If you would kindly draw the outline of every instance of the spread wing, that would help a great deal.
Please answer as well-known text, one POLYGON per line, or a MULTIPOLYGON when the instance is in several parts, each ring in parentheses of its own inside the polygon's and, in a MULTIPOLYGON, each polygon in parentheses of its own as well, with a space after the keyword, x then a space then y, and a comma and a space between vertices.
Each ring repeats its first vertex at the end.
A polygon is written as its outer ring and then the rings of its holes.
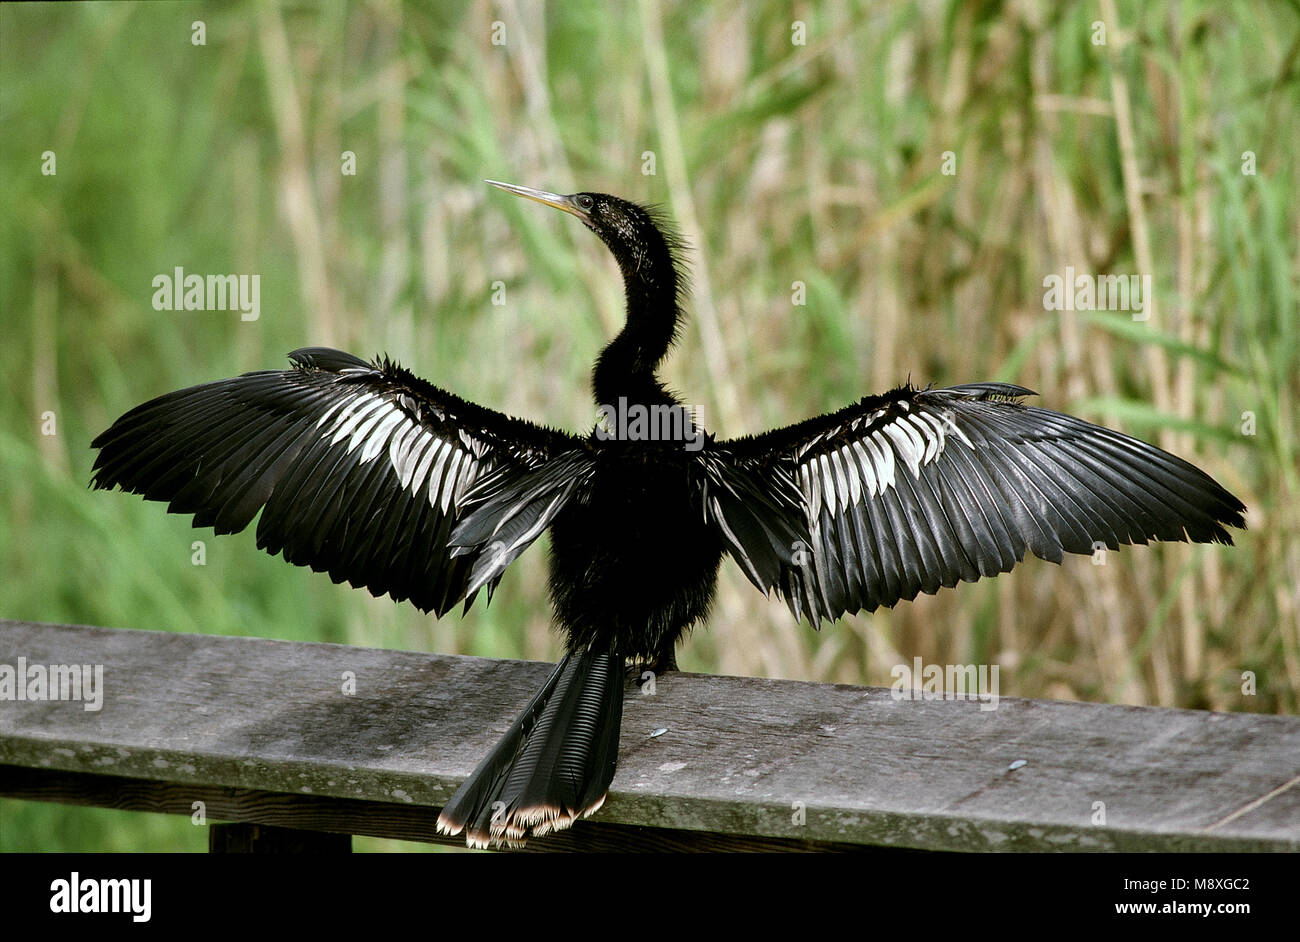
POLYGON ((583 441, 468 403, 420 379, 385 359, 369 363, 339 351, 311 347, 291 353, 292 370, 255 372, 170 393, 127 412, 91 443, 99 450, 91 485, 97 488, 118 488, 167 503, 170 512, 194 515, 194 524, 227 534, 244 530, 261 509, 256 538, 259 548, 355 585, 441 615, 486 584, 490 594, 506 565, 530 545, 589 474, 592 466, 583 441), (456 529, 482 502, 491 509, 476 515, 474 533, 466 537, 456 529))
POLYGON ((965 581, 1009 571, 1028 552, 1059 564, 1065 552, 1087 554, 1099 547, 1161 540, 1233 543, 1226 526, 1244 527, 1243 504, 1198 468, 1151 445, 1073 417, 1020 403, 1030 390, 1003 384, 985 383, 922 391, 907 387, 864 400, 837 413, 758 436, 720 443, 708 471, 715 499, 705 507, 747 575, 762 591, 778 590, 797 617, 806 616, 815 625, 861 609, 872 610, 965 581), (731 499, 731 493, 761 492, 766 509, 755 512, 753 499, 731 499))

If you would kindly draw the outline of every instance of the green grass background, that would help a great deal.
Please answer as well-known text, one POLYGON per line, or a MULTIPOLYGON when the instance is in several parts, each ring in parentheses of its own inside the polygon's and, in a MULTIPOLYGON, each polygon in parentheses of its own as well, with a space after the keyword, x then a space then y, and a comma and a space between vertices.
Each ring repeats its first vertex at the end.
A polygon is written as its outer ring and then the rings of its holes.
MULTIPOLYGON (((999 663, 1003 694, 1243 711, 1296 712, 1300 678, 1300 477, 1297 473, 1300 17, 1294 2, 996 2, 627 4, 379 1, 323 4, 40 4, 0 5, 0 617, 332 642, 500 657, 556 658, 540 545, 515 564, 490 607, 439 621, 258 554, 250 534, 218 538, 131 496, 89 492, 90 439, 130 406, 180 386, 281 365, 294 347, 327 343, 367 356, 386 351, 435 383, 490 407, 575 430, 595 421, 587 386, 590 361, 621 322, 621 285, 603 247, 572 219, 483 186, 485 176, 562 191, 597 190, 662 204, 692 246, 693 320, 665 374, 722 437, 783 425, 898 384, 1007 380, 1038 390, 1041 403, 1152 439, 1201 466, 1246 502, 1250 529, 1233 549, 1158 545, 1054 566, 1031 559, 1013 573, 812 633, 726 565, 713 618, 681 650, 682 669, 882 685, 896 662, 999 663), (154 312, 151 279, 178 266, 197 273, 260 273, 262 318, 250 323, 229 312, 154 312), (1043 309, 1044 276, 1078 272, 1151 275, 1158 305, 1153 319, 1043 309), (191 565, 193 540, 206 541, 206 566, 191 565), (356 154, 356 176, 341 174, 342 152, 356 154), (41 174, 43 152, 55 153, 57 175, 41 174), (1242 695, 1242 672, 1255 672, 1256 694, 1242 695)), ((0 850, 202 850, 203 829, 158 817, 0 801, 0 850)))

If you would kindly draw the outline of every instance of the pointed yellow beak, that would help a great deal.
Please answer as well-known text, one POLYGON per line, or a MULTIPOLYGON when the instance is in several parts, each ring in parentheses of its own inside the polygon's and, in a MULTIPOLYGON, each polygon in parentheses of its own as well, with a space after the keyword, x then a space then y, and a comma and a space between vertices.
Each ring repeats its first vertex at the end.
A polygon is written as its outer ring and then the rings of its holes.
POLYGON ((589 215, 578 207, 572 196, 562 195, 518 185, 490 180, 484 180, 488 184, 503 190, 558 209, 576 216, 585 221, 589 220, 589 215))

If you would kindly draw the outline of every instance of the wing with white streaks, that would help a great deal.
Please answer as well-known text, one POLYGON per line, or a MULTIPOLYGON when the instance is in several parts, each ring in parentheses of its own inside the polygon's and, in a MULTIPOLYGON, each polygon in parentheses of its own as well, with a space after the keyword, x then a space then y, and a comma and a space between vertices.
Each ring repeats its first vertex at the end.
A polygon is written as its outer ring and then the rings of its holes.
MULTIPOLYGON (((988 382, 927 391, 904 387, 830 415, 756 437, 719 443, 719 475, 768 481, 773 501, 787 508, 785 528, 806 527, 808 553, 793 552, 773 563, 771 543, 760 539, 729 541, 729 548, 761 590, 778 589, 795 613, 815 623, 862 609, 869 611, 956 584, 1008 571, 1028 552, 1058 563, 1064 555, 1156 539, 1232 543, 1227 527, 1244 527, 1243 504, 1196 467, 1149 444, 1067 415, 1020 404, 1029 389, 988 382), (768 570, 756 579, 749 557, 768 558, 768 570)), ((721 530, 731 526, 726 509, 714 514, 721 530)))
MULTIPOLYGON (((474 545, 453 542, 452 533, 477 492, 494 492, 499 479, 525 480, 561 456, 571 472, 589 463, 583 441, 490 411, 446 393, 386 360, 369 363, 339 351, 313 348, 293 352, 294 369, 256 372, 171 393, 128 412, 92 443, 99 450, 92 483, 97 488, 117 486, 152 500, 167 501, 169 511, 194 515, 194 526, 212 526, 219 533, 241 532, 261 510, 257 531, 259 548, 351 583, 440 614, 500 577, 502 566, 485 579, 471 583, 474 545)), ((571 473, 559 488, 535 510, 516 510, 532 523, 528 537, 512 546, 512 560, 544 529, 582 475, 571 473)))

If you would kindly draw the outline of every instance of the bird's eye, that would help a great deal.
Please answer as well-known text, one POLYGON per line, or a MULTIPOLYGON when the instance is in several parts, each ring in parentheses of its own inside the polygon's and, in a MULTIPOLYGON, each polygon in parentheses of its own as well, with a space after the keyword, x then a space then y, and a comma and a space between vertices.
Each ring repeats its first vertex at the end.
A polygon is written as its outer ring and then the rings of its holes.
POLYGON ((594 205, 594 200, 590 195, 583 194, 576 196, 576 202, 579 208, 585 211, 590 211, 594 205))

